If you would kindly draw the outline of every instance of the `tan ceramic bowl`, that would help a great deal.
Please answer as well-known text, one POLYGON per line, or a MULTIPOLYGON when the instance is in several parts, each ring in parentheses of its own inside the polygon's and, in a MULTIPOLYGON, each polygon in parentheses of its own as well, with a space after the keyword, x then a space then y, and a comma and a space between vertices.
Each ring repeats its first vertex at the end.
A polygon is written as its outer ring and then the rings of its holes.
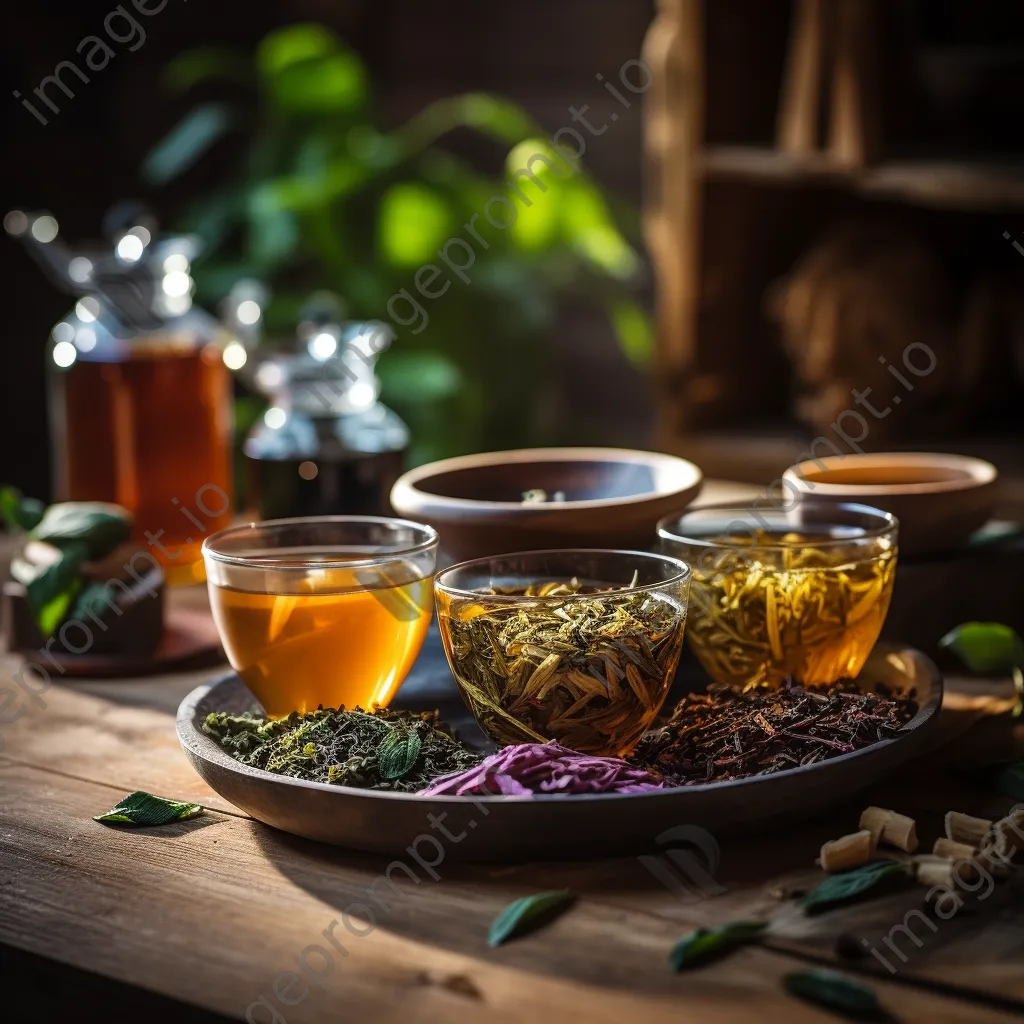
POLYGON ((703 485, 702 470, 688 461, 665 454, 609 448, 544 448, 470 455, 421 466, 401 476, 391 492, 391 504, 398 515, 432 525, 440 534, 442 550, 457 561, 504 553, 571 547, 646 549, 653 544, 657 521, 669 512, 681 510, 697 497, 703 485), (543 489, 549 498, 563 491, 566 501, 523 504, 523 493, 543 489))
POLYGON ((915 557, 948 551, 961 545, 993 517, 998 497, 998 472, 995 466, 982 460, 956 455, 921 453, 884 453, 832 457, 800 463, 787 471, 783 479, 801 494, 819 501, 867 505, 892 513, 900 522, 900 551, 903 556, 915 557))

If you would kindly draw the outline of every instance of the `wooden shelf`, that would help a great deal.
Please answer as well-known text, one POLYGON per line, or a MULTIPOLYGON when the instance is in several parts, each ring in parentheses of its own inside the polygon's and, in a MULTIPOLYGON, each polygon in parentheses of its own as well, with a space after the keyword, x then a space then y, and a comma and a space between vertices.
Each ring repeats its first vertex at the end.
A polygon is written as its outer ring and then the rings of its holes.
POLYGON ((697 155, 697 170, 705 180, 740 180, 776 186, 822 184, 848 188, 866 196, 907 202, 934 207, 966 210, 1024 208, 1024 163, 994 163, 927 160, 890 161, 866 168, 847 168, 837 165, 824 156, 798 157, 767 147, 716 146, 703 149, 697 155))

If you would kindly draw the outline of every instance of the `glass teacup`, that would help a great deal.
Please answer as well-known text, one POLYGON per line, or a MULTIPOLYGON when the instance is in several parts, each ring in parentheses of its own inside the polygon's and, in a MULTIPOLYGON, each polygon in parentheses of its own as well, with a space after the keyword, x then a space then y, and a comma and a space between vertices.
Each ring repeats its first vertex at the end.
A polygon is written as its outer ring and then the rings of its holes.
POLYGON ((372 517, 339 516, 269 521, 229 529, 208 537, 203 546, 212 611, 229 661, 273 718, 324 707, 386 706, 397 691, 420 651, 431 618, 433 577, 438 539, 432 527, 403 520, 372 517))

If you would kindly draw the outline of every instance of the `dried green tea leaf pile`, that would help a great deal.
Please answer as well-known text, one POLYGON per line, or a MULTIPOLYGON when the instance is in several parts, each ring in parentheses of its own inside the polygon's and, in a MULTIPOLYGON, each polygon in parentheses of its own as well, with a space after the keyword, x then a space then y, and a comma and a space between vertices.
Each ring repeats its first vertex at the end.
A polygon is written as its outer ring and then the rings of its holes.
POLYGON ((914 696, 888 696, 882 693, 867 694, 838 685, 819 689, 788 688, 747 692, 721 691, 707 695, 689 695, 681 701, 666 724, 649 732, 639 742, 631 760, 639 766, 656 773, 678 785, 704 784, 770 774, 839 756, 896 736, 918 711, 914 696))
POLYGON ((447 626, 451 664, 462 694, 485 732, 500 745, 554 740, 575 751, 602 755, 626 753, 657 715, 676 669, 682 645, 686 618, 684 606, 662 595, 609 588, 585 587, 575 580, 533 584, 524 589, 501 588, 483 591, 472 599, 439 597, 439 615, 447 626), (505 602, 499 599, 512 595, 538 600, 505 602))
POLYGON ((283 719, 272 720, 249 714, 210 713, 202 728, 241 763, 273 773, 311 781, 369 789, 416 792, 441 775, 463 771, 478 764, 483 757, 457 741, 436 712, 422 713, 382 709, 369 713, 357 708, 350 711, 320 708, 303 714, 295 712, 283 719))

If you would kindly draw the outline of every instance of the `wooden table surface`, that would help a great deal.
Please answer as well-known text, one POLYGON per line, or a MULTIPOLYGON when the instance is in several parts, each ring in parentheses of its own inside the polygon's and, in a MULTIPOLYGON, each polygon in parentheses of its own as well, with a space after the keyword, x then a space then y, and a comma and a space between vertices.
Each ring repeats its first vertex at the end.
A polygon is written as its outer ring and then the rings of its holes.
MULTIPOLYGON (((1006 883, 932 932, 907 913, 921 906, 922 889, 808 919, 777 891, 808 887, 822 878, 814 863, 821 842, 855 830, 861 807, 874 802, 915 816, 928 850, 949 808, 993 818, 1006 812, 1013 802, 971 784, 953 765, 974 750, 993 751, 1012 740, 1006 686, 951 679, 937 747, 903 775, 818 820, 723 844, 717 879, 725 893, 711 897, 668 889, 636 858, 580 864, 526 864, 512 867, 437 865, 438 880, 409 884, 370 930, 362 919, 342 915, 386 869, 386 860, 302 841, 255 823, 207 789, 188 764, 174 736, 174 710, 182 697, 211 674, 209 670, 136 680, 54 683, 13 723, 0 716, 0 971, 5 1021, 53 1021, 89 1008, 88 1019, 275 1021, 475 1022, 776 1021, 798 1024, 835 1019, 784 994, 783 975, 835 957, 839 935, 866 940, 898 968, 893 975, 871 956, 854 964, 898 1020, 996 1022, 1024 1013, 1024 934, 1020 885, 1006 883), (694 927, 762 917, 773 919, 771 948, 750 948, 723 962, 683 975, 671 974, 666 961, 674 940, 694 927), (543 931, 492 951, 485 943, 489 922, 511 899, 562 886, 581 894, 576 907, 543 931), (135 788, 202 803, 210 810, 199 819, 162 829, 114 830, 91 820, 135 788), (906 922, 917 937, 894 933, 906 964, 883 941, 906 922)), ((0 686, 18 673, 18 659, 0 654, 0 686)), ((175 592, 174 604, 202 602, 203 593, 175 592)))

